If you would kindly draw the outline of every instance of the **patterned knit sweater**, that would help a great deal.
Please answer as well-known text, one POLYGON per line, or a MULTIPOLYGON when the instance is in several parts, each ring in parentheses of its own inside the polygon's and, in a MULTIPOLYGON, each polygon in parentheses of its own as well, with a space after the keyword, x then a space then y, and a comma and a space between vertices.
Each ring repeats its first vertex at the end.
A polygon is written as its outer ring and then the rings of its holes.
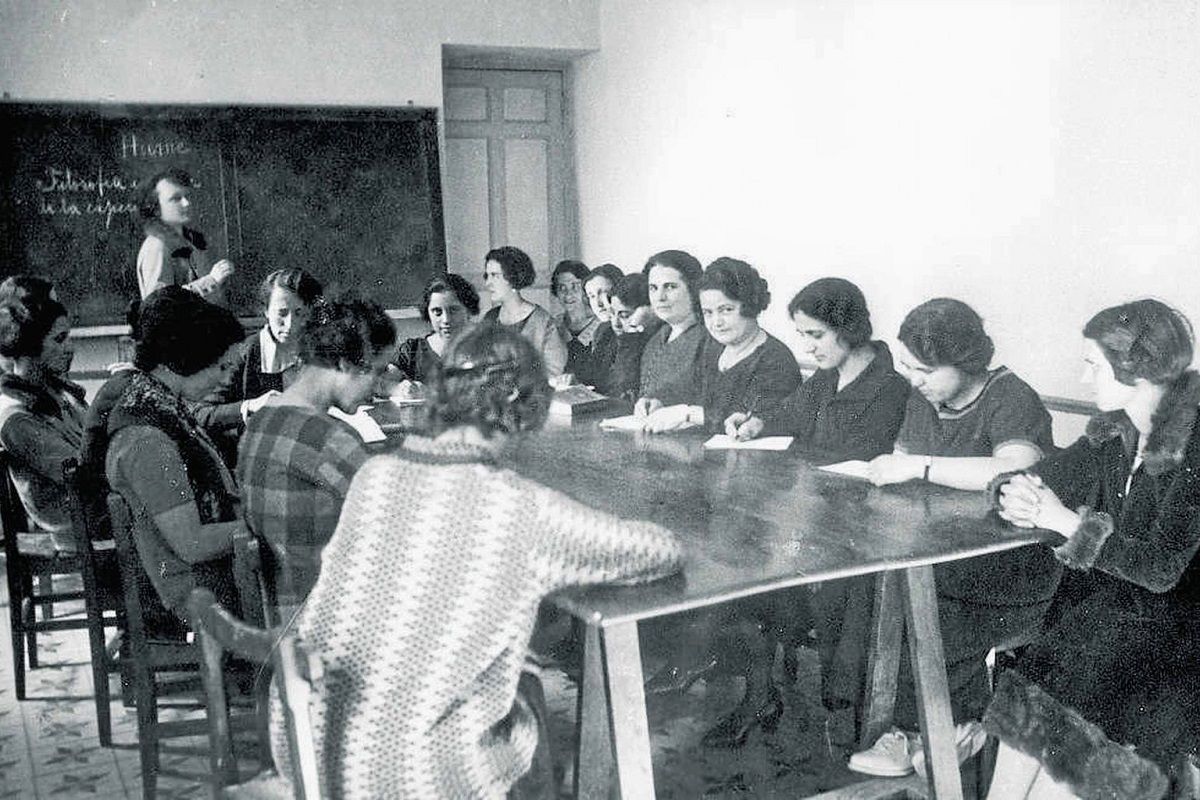
POLYGON ((323 672, 312 711, 322 781, 332 798, 502 798, 529 766, 538 739, 534 716, 516 691, 540 599, 562 587, 609 581, 651 580, 679 569, 680 545, 671 533, 653 524, 625 521, 593 509, 492 463, 489 450, 410 436, 399 453, 369 458, 352 483, 338 528, 323 555, 321 575, 296 623, 304 646, 321 657, 323 672))

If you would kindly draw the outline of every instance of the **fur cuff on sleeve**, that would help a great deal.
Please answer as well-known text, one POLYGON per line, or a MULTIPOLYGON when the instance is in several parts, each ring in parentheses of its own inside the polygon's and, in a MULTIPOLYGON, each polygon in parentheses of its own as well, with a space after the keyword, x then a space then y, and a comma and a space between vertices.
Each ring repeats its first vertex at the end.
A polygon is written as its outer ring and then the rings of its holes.
POLYGON ((1009 746, 1038 760, 1055 780, 1066 783, 1076 795, 1085 800, 1119 797, 1128 800, 1160 800, 1167 789, 1167 779, 1157 765, 1107 737, 1104 731, 1015 671, 1008 671, 1001 678, 983 721, 986 730, 1009 746))
POLYGON ((1021 473, 1021 471, 1007 471, 997 475, 989 481, 985 491, 993 510, 999 510, 1000 506, 999 502, 1000 490, 1004 485, 1016 475, 1021 473))
POLYGON ((1108 513, 1095 511, 1086 507, 1081 507, 1077 512, 1082 519, 1078 528, 1064 543, 1053 548, 1057 559, 1072 569, 1087 571, 1092 568, 1105 542, 1114 530, 1114 521, 1108 513))

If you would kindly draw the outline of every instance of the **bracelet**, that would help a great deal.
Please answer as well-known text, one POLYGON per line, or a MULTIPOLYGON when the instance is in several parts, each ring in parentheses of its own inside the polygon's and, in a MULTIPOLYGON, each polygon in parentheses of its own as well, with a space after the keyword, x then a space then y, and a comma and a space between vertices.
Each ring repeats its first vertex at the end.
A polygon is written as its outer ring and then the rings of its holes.
POLYGON ((924 458, 923 480, 927 483, 930 479, 930 471, 932 464, 933 457, 927 454, 924 458))

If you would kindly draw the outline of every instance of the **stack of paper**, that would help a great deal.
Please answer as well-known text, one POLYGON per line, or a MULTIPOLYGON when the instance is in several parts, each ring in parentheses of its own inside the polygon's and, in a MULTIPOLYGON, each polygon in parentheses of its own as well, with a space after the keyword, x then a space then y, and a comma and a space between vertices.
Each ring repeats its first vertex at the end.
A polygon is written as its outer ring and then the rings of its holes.
POLYGON ((724 434, 718 434, 713 436, 704 443, 705 449, 729 449, 779 451, 787 450, 793 442, 793 437, 785 436, 770 436, 742 441, 724 434))
POLYGON ((860 460, 852 460, 819 467, 823 470, 862 479, 868 479, 868 462, 860 460))

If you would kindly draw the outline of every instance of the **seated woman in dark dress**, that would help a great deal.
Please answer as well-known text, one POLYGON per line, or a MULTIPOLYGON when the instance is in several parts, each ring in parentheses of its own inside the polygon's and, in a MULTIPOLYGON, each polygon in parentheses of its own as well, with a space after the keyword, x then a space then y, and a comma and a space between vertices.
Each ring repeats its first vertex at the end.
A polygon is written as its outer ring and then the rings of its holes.
POLYGON ((574 375, 582 365, 586 372, 588 357, 596 336, 602 327, 602 322, 594 313, 584 293, 584 283, 589 273, 587 266, 580 261, 568 259, 558 262, 551 275, 551 293, 564 310, 559 320, 565 336, 568 350, 568 359, 565 372, 574 375))
POLYGON ((750 264, 730 258, 720 258, 709 265, 698 285, 700 303, 705 325, 715 344, 703 348, 698 391, 674 405, 661 405, 655 397, 649 402, 645 428, 648 432, 659 433, 699 426, 712 431, 724 431, 726 419, 737 412, 774 416, 780 402, 800 385, 801 373, 793 355, 787 346, 761 329, 756 319, 771 301, 767 284, 750 264))
POLYGON ((700 320, 699 285, 703 272, 700 262, 689 253, 679 250, 666 250, 651 256, 642 271, 646 279, 651 308, 663 325, 649 337, 643 349, 640 364, 640 384, 633 414, 644 417, 658 407, 694 401, 699 392, 702 352, 711 339, 700 320))
POLYGON ((420 398, 424 396, 424 385, 441 362, 441 357, 451 340, 468 327, 479 313, 480 299, 476 289, 466 280, 453 272, 431 279, 425 288, 420 309, 421 318, 430 325, 431 331, 428 335, 406 339, 399 347, 391 368, 384 380, 399 379, 389 394, 403 398, 420 398))
POLYGON ((605 377, 593 384, 601 394, 631 400, 637 399, 641 379, 641 360, 646 343, 663 324, 650 308, 646 280, 642 272, 624 276, 617 281, 609 298, 610 324, 615 340, 615 350, 612 363, 605 377))
POLYGON ((1051 530, 1063 537, 1051 551, 1069 569, 1056 599, 1056 618, 1000 681, 984 723, 1002 742, 990 798, 1057 797, 1196 798, 1196 756, 1200 743, 1200 535, 1200 437, 1197 433, 1200 376, 1192 369, 1193 337, 1190 323, 1178 311, 1148 298, 1099 311, 1084 327, 1084 380, 1092 384, 1099 412, 1076 443, 1025 472, 998 480, 1000 515, 1018 526, 1051 530))
POLYGON ((601 385, 607 383, 617 351, 617 335, 611 323, 612 312, 610 298, 617 284, 625 275, 614 264, 604 264, 590 271, 585 278, 583 284, 585 298, 599 324, 588 347, 580 352, 573 363, 569 359, 568 370, 574 374, 576 383, 592 386, 602 393, 601 385))
POLYGON ((192 415, 187 402, 209 394, 239 364, 242 328, 230 311, 209 303, 182 287, 170 286, 154 291, 143 303, 140 314, 140 333, 133 372, 109 414, 106 471, 110 487, 125 499, 134 514, 134 539, 146 574, 164 605, 182 619, 186 619, 186 600, 194 587, 211 589, 223 604, 238 609, 232 574, 231 553, 233 535, 240 527, 236 484, 213 442, 192 415))
MULTIPOLYGON (((742 440, 765 434, 794 436, 796 446, 817 463, 870 458, 891 451, 903 417, 910 388, 908 382, 893 369, 890 351, 885 343, 871 340, 872 326, 865 298, 856 285, 842 278, 823 278, 804 287, 787 306, 801 341, 801 349, 819 368, 767 417, 736 412, 725 419, 726 433, 742 440)), ((824 681, 838 680, 836 658, 846 604, 859 597, 873 597, 873 578, 852 578, 820 585, 810 609, 809 587, 769 595, 761 601, 739 602, 736 625, 742 639, 733 649, 745 658, 746 694, 737 708, 703 738, 708 746, 727 747, 742 745, 754 726, 773 725, 782 709, 780 694, 771 683, 771 667, 777 641, 783 644, 785 676, 796 675, 796 647, 806 642, 810 626, 815 625, 824 681)))
MULTIPOLYGON (((879 456, 869 463, 869 477, 877 486, 919 479, 954 488, 982 491, 998 473, 1028 468, 1053 449, 1050 417, 1035 390, 1004 367, 988 368, 994 349, 977 313, 962 301, 940 297, 920 305, 908 314, 900 327, 897 360, 913 387, 893 453, 879 456)), ((1061 569, 1048 550, 1030 547, 940 565, 935 568, 939 615, 961 760, 978 750, 985 739, 978 721, 986 707, 990 693, 986 656, 995 645, 1037 632, 1059 581, 1061 569)), ((908 734, 918 725, 912 670, 905 650, 901 662, 895 717, 898 729, 884 734, 872 748, 852 755, 850 769, 876 775, 901 775, 924 767, 923 753, 914 752, 915 739, 908 734)), ((849 609, 842 636, 845 702, 859 705, 869 638, 850 647, 850 631, 868 629, 852 619, 872 614, 870 607, 849 609), (859 654, 859 666, 848 656, 851 649, 859 654)))
POLYGON ((259 293, 266 322, 261 329, 244 340, 233 368, 224 375, 222 383, 191 408, 196 420, 211 434, 220 431, 221 438, 218 442, 231 465, 237 439, 244 427, 245 421, 272 395, 282 391, 295 375, 298 359, 298 340, 313 303, 322 295, 322 285, 303 269, 287 268, 273 271, 262 282, 259 293))

